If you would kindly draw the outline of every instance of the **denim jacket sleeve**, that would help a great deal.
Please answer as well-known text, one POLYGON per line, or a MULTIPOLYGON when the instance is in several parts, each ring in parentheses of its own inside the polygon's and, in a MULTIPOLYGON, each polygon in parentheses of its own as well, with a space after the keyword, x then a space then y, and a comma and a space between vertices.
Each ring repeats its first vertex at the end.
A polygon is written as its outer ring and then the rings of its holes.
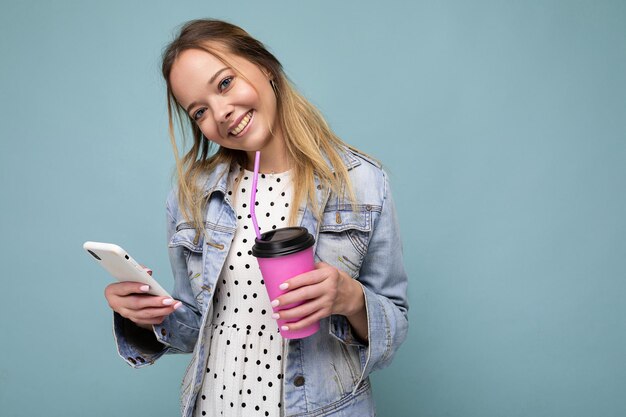
MULTIPOLYGON (((114 312, 114 333, 119 355, 132 367, 139 368, 153 363, 164 354, 171 353, 187 353, 192 352, 198 337, 201 315, 197 308, 187 276, 186 255, 184 247, 169 248, 169 256, 175 283, 172 295, 174 299, 181 301, 183 305, 165 318, 161 324, 153 326, 153 333, 137 326, 129 320, 114 312)), ((176 230, 178 207, 175 203, 175 194, 173 190, 167 201, 167 239, 169 244, 176 230)))
POLYGON ((365 379, 372 371, 386 367, 390 364, 397 350, 406 337, 408 329, 407 275, 403 265, 402 247, 394 202, 390 192, 386 176, 383 172, 384 178, 383 204, 379 217, 374 224, 366 255, 363 260, 358 280, 364 291, 368 328, 368 345, 359 342, 353 334, 346 317, 337 315, 331 316, 330 333, 346 344, 359 346, 362 368, 361 379, 365 379))

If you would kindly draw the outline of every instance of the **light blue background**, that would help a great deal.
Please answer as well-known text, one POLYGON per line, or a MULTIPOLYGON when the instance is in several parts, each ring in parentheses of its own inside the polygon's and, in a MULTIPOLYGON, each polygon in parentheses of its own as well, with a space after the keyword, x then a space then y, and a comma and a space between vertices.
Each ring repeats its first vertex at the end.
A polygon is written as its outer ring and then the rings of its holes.
POLYGON ((166 130, 164 85, 158 73, 160 52, 180 23, 198 17, 224 18, 240 25, 270 46, 301 90, 324 112, 333 128, 349 143, 379 158, 388 167, 399 208, 410 287, 410 336, 391 367, 372 378, 381 416, 499 417, 504 416, 626 416, 626 195, 626 3, 618 1, 230 1, 3 1, 0 10, 0 159, 1 189, 0 414, 7 416, 175 416, 178 411, 178 385, 188 356, 166 357, 155 366, 136 372, 117 358, 110 329, 111 315, 102 293, 109 279, 80 249, 84 240, 116 241, 145 263, 168 289, 172 286, 165 241, 164 200, 171 183, 173 160, 166 130))

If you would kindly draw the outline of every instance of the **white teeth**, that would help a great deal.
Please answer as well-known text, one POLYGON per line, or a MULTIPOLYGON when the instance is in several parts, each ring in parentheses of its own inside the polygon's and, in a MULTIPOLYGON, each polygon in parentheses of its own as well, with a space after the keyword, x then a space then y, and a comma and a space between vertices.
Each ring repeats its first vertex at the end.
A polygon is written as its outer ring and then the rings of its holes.
POLYGON ((235 136, 237 135, 246 127, 250 120, 252 115, 252 112, 248 112, 244 118, 241 121, 238 126, 230 131, 230 135, 231 134, 235 136))

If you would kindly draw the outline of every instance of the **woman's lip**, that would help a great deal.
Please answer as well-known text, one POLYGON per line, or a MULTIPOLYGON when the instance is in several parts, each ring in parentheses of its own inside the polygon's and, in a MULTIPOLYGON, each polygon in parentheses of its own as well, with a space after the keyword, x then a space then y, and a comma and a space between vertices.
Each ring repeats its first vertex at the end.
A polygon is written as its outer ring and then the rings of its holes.
MULTIPOLYGON (((238 138, 242 136, 246 133, 253 121, 255 113, 253 110, 249 111, 239 118, 239 124, 247 114, 250 113, 250 119, 244 129, 236 135, 234 135, 231 133, 228 135, 233 137, 238 138)), ((234 130, 234 128, 239 125, 237 123, 233 128, 234 130)))
POLYGON ((228 132, 232 131, 234 129, 238 126, 248 113, 249 113, 253 110, 249 110, 246 112, 241 114, 238 119, 235 120, 228 128, 228 132))

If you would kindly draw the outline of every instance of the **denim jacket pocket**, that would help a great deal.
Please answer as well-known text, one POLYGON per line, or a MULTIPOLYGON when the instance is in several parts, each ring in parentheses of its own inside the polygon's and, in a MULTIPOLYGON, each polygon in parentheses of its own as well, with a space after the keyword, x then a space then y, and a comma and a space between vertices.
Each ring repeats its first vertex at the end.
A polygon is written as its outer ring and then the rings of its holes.
POLYGON ((357 278, 364 257, 366 253, 370 237, 372 222, 371 206, 357 206, 355 211, 350 205, 337 207, 327 207, 322 216, 316 252, 316 256, 322 261, 332 265, 342 270, 352 277, 357 278))
POLYGON ((186 271, 194 297, 198 306, 203 307, 203 299, 202 295, 204 290, 203 283, 203 237, 198 235, 193 227, 186 223, 183 223, 177 226, 176 231, 173 235, 169 243, 169 248, 181 250, 186 262, 187 271, 186 271))

